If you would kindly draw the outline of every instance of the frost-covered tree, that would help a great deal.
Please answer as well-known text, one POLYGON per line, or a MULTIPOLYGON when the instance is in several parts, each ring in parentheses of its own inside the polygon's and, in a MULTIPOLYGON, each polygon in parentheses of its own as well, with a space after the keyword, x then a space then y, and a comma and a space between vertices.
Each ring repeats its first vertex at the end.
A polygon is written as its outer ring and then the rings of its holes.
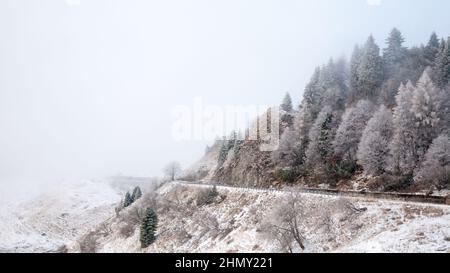
POLYGON ((342 110, 345 108, 346 96, 346 91, 341 89, 341 88, 336 86, 326 90, 324 93, 322 103, 323 107, 331 107, 331 109, 338 110, 342 110))
POLYGON ((359 143, 364 130, 369 120, 372 116, 374 109, 374 105, 370 101, 366 100, 360 100, 355 106, 348 108, 343 115, 342 121, 337 130, 335 140, 334 138, 333 144, 335 155, 344 160, 352 161, 356 161, 356 154, 359 143))
POLYGON ((145 248, 151 245, 156 239, 156 230, 158 222, 158 218, 156 213, 155 212, 152 208, 148 208, 146 212, 140 228, 140 236, 141 248, 145 248))
POLYGON ((333 130, 332 126, 333 118, 332 111, 330 107, 324 107, 324 109, 320 112, 309 133, 309 144, 306 153, 306 165, 314 172, 319 171, 320 166, 326 163, 329 157, 329 156, 333 154, 333 148, 332 144, 333 136, 333 130))
POLYGON ((434 85, 429 75, 430 71, 428 68, 422 75, 415 88, 411 83, 401 87, 397 96, 397 106, 394 112, 394 126, 395 130, 393 140, 390 145, 391 149, 391 170, 405 175, 412 174, 414 170, 420 163, 433 140, 440 134, 448 130, 449 102, 449 96, 441 89, 434 85))
POLYGON ((294 123, 291 132, 286 133, 282 141, 281 145, 284 147, 294 147, 292 151, 289 154, 292 165, 297 166, 304 164, 305 153, 308 145, 309 139, 309 131, 312 126, 314 122, 313 112, 309 104, 304 101, 301 106, 299 110, 294 119, 294 123))
POLYGON ((448 85, 450 78, 450 36, 448 40, 449 41, 442 40, 436 57, 435 62, 433 69, 433 73, 435 81, 438 86, 438 87, 443 88, 448 85))
POLYGON ((303 198, 297 193, 293 193, 285 200, 284 200, 270 211, 262 221, 262 230, 269 236, 271 240, 275 240, 279 243, 282 250, 288 252, 292 253, 305 250, 306 246, 305 245, 306 238, 305 237, 305 222, 308 217, 312 218, 307 211, 308 206, 305 203, 303 198))
POLYGON ((286 162, 288 166, 293 164, 293 163, 296 159, 297 146, 299 145, 298 139, 298 135, 293 128, 292 128, 287 127, 284 131, 280 138, 280 144, 278 150, 274 151, 273 156, 276 161, 281 162, 286 162))
POLYGON ((292 101, 291 97, 289 93, 286 93, 286 94, 283 100, 281 105, 280 106, 281 109, 286 112, 289 113, 293 111, 292 101))
POLYGON ((415 117, 416 135, 417 138, 416 145, 418 156, 417 160, 420 161, 428 149, 434 138, 436 138, 444 129, 447 126, 446 121, 450 113, 447 106, 448 95, 441 89, 436 86, 432 81, 429 75, 430 71, 428 68, 423 74, 421 78, 418 82, 412 98, 412 107, 411 109, 415 117))
POLYGON ((322 89, 321 84, 321 69, 317 67, 314 73, 309 82, 305 88, 303 96, 302 107, 303 112, 308 111, 308 115, 311 115, 313 118, 313 120, 320 111, 322 99, 322 89))
POLYGON ((290 127, 293 125, 294 115, 294 111, 291 97, 289 93, 286 93, 286 94, 280 106, 280 123, 281 121, 280 128, 280 133, 282 133, 283 129, 286 127, 290 127))
POLYGON ((374 36, 370 36, 367 41, 364 47, 362 55, 360 64, 358 68, 358 87, 361 93, 357 98, 371 98, 375 96, 377 91, 381 84, 383 79, 383 63, 382 59, 380 55, 380 50, 373 37, 374 36))
POLYGON ((383 105, 375 112, 375 113, 368 123, 364 131, 360 142, 358 148, 357 156, 358 162, 363 168, 366 173, 370 175, 378 175, 384 172, 389 153, 389 149, 388 147, 391 140, 393 131, 392 120, 392 112, 383 105))
POLYGON ((391 32, 389 36, 386 41, 387 47, 383 51, 383 56, 384 62, 386 66, 386 73, 390 74, 398 70, 400 64, 405 58, 407 54, 407 48, 403 47, 404 39, 401 33, 398 29, 394 28, 391 32))
POLYGON ((414 179, 417 184, 421 186, 435 186, 439 189, 444 188, 450 188, 450 137, 447 135, 441 135, 435 139, 426 154, 425 159, 420 168, 416 170, 414 179))
POLYGON ((415 126, 415 117, 411 110, 412 106, 412 99, 415 89, 415 88, 410 81, 405 85, 401 84, 396 99, 396 106, 394 109, 393 118, 394 136, 389 146, 390 148, 390 157, 388 169, 392 172, 406 174, 411 173, 415 165, 415 160, 416 154, 414 142, 416 137, 415 126))
POLYGON ((173 161, 174 162, 170 162, 163 170, 165 174, 170 180, 170 181, 174 181, 181 172, 181 166, 179 162, 173 161))

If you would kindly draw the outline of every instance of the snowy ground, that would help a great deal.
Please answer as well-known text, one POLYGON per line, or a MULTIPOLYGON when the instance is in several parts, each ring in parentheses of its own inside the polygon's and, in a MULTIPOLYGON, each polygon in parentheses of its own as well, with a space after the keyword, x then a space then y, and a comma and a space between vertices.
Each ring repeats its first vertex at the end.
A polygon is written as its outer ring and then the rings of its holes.
MULTIPOLYGON (((145 251, 139 247, 139 234, 138 227, 130 237, 121 236, 118 231, 123 223, 117 219, 113 219, 107 223, 111 226, 112 233, 99 239, 99 252, 262 252, 275 252, 279 251, 276 243, 268 239, 260 230, 261 222, 266 216, 268 211, 287 197, 287 193, 237 189, 225 187, 218 187, 220 193, 227 197, 217 204, 198 207, 193 205, 196 194, 204 186, 169 183, 158 190, 163 200, 174 200, 180 204, 183 209, 182 213, 159 212, 159 239, 145 251)), ((349 219, 336 215, 331 228, 332 237, 316 229, 318 227, 311 226, 305 235, 307 242, 306 252, 450 252, 450 207, 435 205, 389 201, 367 200, 352 198, 348 199, 359 208, 368 208, 366 211, 349 219)), ((319 207, 336 204, 338 197, 307 194, 301 194, 308 205, 319 207)), ((72 251, 78 251, 75 246, 72 251)))
POLYGON ((3 199, 0 205, 0 252, 50 252, 55 251, 60 247, 71 242, 103 221, 114 215, 114 207, 120 199, 120 195, 104 181, 97 181, 85 180, 77 183, 67 182, 61 183, 49 191, 40 194, 26 201, 8 200, 3 199))
MULTIPOLYGON (((128 236, 123 236, 121 229, 125 226, 123 218, 115 217, 114 209, 122 195, 106 181, 96 181, 86 180, 78 183, 64 183, 53 189, 30 200, 17 203, 3 201, 0 205, 0 252, 51 252, 66 244, 69 251, 75 252, 80 251, 79 245, 80 239, 86 234, 97 229, 100 224, 106 224, 108 232, 99 237, 96 243, 96 252, 279 252, 277 244, 261 232, 261 224, 271 209, 287 198, 288 193, 223 187, 218 187, 219 192, 224 198, 214 204, 197 207, 196 200, 197 193, 208 186, 168 183, 158 189, 159 201, 171 205, 159 209, 158 241, 146 250, 140 249, 138 225, 128 236)), ((307 252, 450 252, 450 206, 444 206, 424 204, 349 198, 357 208, 368 208, 363 213, 347 218, 335 212, 330 227, 332 237, 312 225, 305 233, 307 252)), ((307 205, 319 208, 336 204, 338 197, 310 194, 301 194, 307 205)), ((123 212, 146 206, 145 200, 140 200, 123 212)))

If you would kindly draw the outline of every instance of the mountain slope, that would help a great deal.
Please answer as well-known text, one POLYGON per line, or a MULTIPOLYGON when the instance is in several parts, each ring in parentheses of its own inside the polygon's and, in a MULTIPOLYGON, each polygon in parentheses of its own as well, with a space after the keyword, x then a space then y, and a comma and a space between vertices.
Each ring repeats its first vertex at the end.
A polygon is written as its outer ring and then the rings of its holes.
MULTIPOLYGON (((168 183, 157 190, 157 209, 159 221, 156 242, 147 249, 141 250, 139 240, 139 226, 135 225, 132 231, 127 234, 120 232, 127 221, 125 216, 136 209, 144 207, 149 203, 144 200, 121 212, 122 216, 117 217, 105 222, 110 232, 96 238, 97 252, 272 252, 283 251, 278 243, 264 231, 264 223, 270 216, 272 210, 289 197, 289 193, 260 190, 251 190, 223 187, 217 187, 220 195, 212 204, 198 204, 198 195, 209 187, 176 183, 168 183)), ((389 201, 367 200, 355 198, 345 199, 331 196, 308 194, 301 194, 304 208, 311 212, 304 222, 305 252, 443 252, 450 252, 450 206, 445 206, 389 201), (366 208, 358 213, 348 209, 348 203, 357 208, 366 208), (321 220, 324 213, 329 216, 326 226, 321 220)), ((78 243, 70 246, 70 251, 80 251, 78 243)))

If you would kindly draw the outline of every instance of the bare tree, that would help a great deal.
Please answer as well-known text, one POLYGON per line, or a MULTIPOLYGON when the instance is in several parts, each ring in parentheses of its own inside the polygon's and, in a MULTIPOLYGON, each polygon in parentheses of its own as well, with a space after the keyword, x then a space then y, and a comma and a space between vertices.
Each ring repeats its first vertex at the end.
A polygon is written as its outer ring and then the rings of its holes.
POLYGON ((163 170, 165 174, 170 180, 171 181, 175 181, 175 180, 181 172, 181 166, 178 162, 174 161, 172 162, 170 162, 163 170))
POLYGON ((304 226, 303 222, 306 218, 305 205, 299 195, 300 194, 292 193, 287 200, 282 203, 271 211, 263 225, 266 232, 272 237, 280 243, 281 248, 292 253, 294 251, 293 242, 297 244, 302 250, 305 250, 304 226))

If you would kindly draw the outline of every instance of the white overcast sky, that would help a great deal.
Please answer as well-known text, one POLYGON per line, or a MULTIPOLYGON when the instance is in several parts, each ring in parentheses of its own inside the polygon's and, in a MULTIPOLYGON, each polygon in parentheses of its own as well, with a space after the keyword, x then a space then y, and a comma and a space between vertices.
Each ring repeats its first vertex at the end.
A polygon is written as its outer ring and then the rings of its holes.
POLYGON ((450 35, 449 0, 422 1, 402 0, 313 0, 307 1, 269 0, 116 0, 0 0, 0 183, 4 183, 13 177, 29 177, 99 176, 118 173, 133 175, 159 175, 163 166, 170 160, 179 160, 185 166, 199 158, 204 151, 205 141, 175 142, 171 140, 172 110, 175 105, 192 105, 194 97, 201 97, 205 103, 220 104, 278 104, 286 91, 291 92, 297 105, 303 89, 315 66, 325 62, 331 57, 348 56, 356 43, 363 43, 372 32, 380 46, 392 27, 396 26, 403 32, 408 45, 426 42, 434 29, 441 37, 450 35))

